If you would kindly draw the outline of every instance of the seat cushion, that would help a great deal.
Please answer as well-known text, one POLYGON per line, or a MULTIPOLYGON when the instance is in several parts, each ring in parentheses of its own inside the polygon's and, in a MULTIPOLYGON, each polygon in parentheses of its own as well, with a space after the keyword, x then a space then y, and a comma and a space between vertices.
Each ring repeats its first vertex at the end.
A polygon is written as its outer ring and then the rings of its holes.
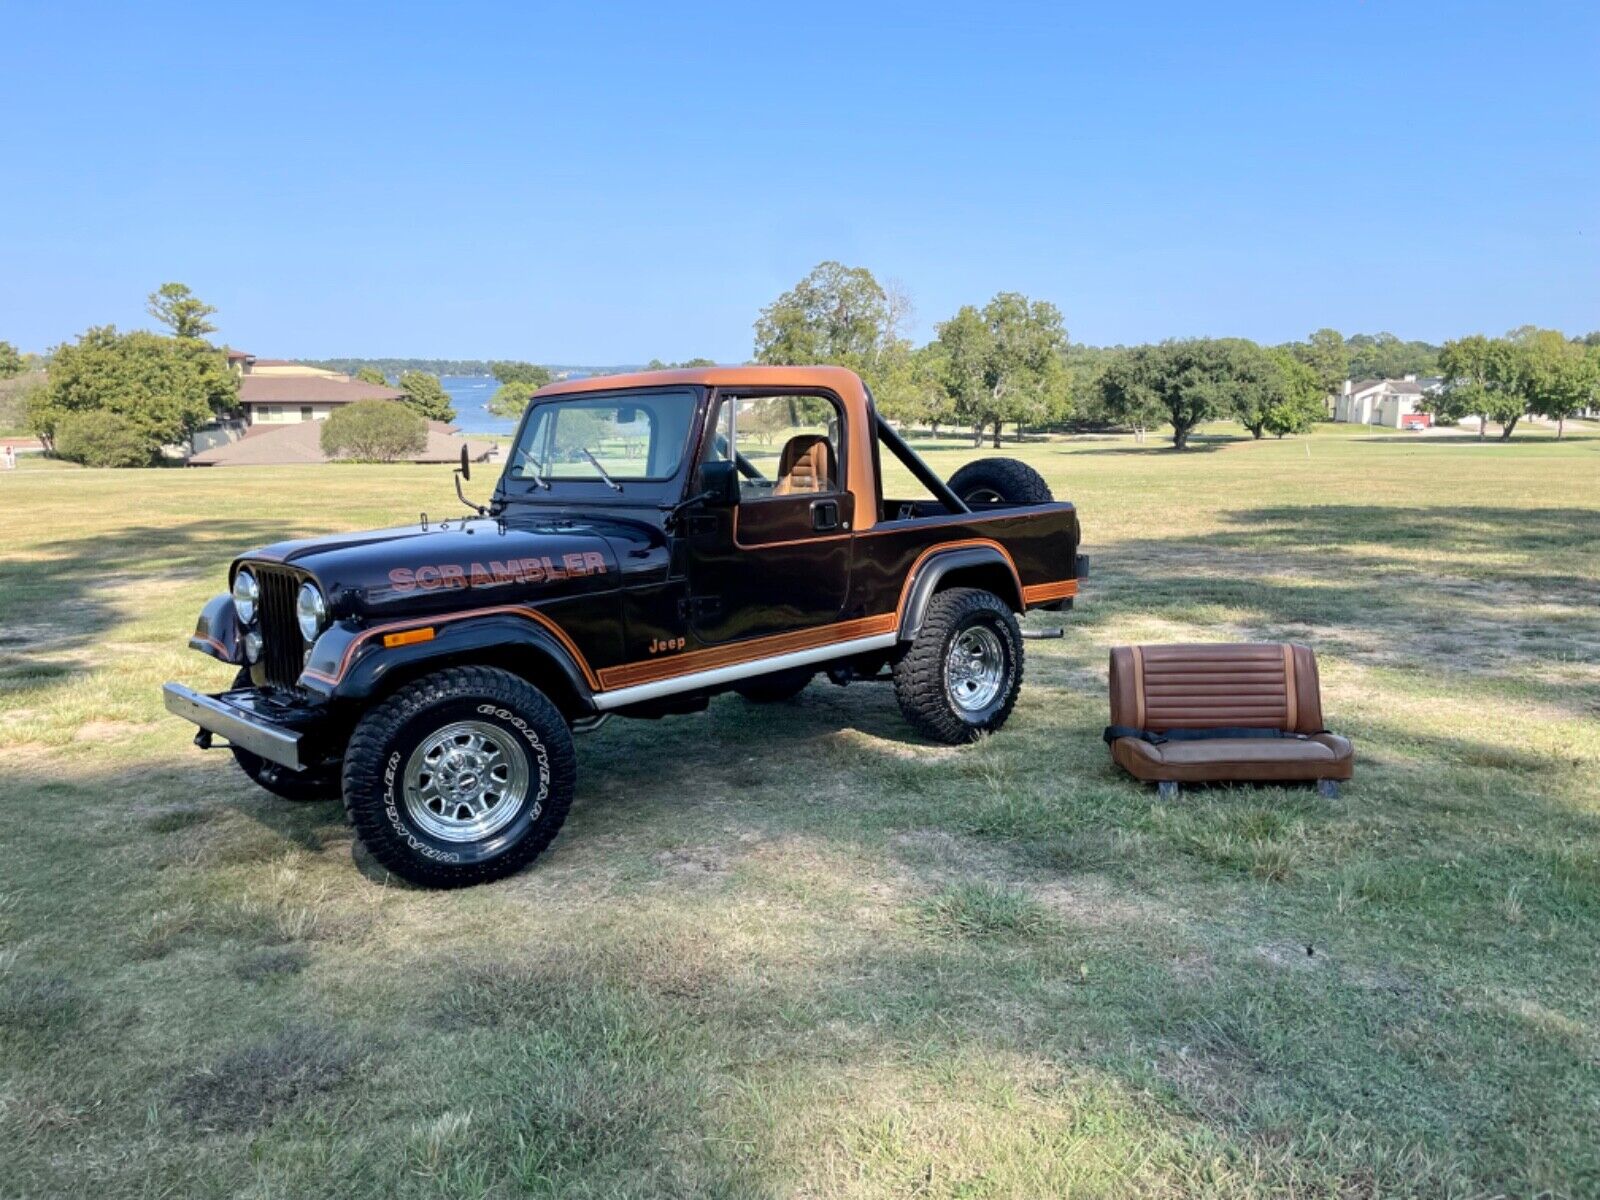
POLYGON ((1347 738, 1325 733, 1306 738, 1217 738, 1152 744, 1135 738, 1118 738, 1112 745, 1113 760, 1140 780, 1169 780, 1181 782, 1230 781, 1284 782, 1323 779, 1346 780, 1352 777, 1353 749, 1347 738))

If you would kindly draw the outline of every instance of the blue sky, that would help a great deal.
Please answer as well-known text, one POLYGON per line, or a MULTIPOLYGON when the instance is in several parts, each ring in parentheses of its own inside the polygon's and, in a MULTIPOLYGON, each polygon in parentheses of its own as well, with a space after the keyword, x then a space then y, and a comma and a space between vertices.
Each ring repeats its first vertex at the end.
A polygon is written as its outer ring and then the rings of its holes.
POLYGON ((585 364, 748 355, 756 310, 825 257, 865 266, 911 291, 919 339, 960 305, 1014 289, 1058 303, 1074 339, 1106 344, 1203 333, 1285 341, 1323 325, 1433 339, 1533 322, 1578 332, 1600 327, 1600 5, 1314 0, 1240 4, 836 5, 291 5, 8 5, 0 110, 0 337, 39 350, 97 323, 143 325, 142 297, 165 279, 183 280, 220 309, 220 338, 262 355, 510 356, 585 364))

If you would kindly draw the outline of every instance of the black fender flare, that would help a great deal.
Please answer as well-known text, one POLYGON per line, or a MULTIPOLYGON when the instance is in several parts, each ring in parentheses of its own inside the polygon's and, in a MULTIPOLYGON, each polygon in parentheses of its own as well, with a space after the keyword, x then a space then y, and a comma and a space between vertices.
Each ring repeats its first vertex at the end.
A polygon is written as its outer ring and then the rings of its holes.
POLYGON ((400 629, 360 630, 338 625, 319 638, 300 684, 323 694, 328 700, 363 701, 376 694, 397 671, 413 674, 415 668, 433 663, 441 667, 467 661, 495 664, 486 651, 502 657, 508 667, 535 658, 557 670, 582 713, 594 713, 594 677, 580 654, 567 638, 533 616, 515 612, 499 612, 430 623, 422 617, 400 629), (431 638, 385 646, 383 634, 394 636, 431 629, 431 638))
POLYGON ((1017 611, 1023 611, 1023 600, 1014 564, 997 546, 969 546, 934 552, 922 561, 909 584, 898 630, 899 641, 906 642, 914 640, 920 630, 929 604, 944 577, 956 570, 974 567, 999 567, 1014 585, 999 595, 1017 611))
POLYGON ((230 665, 243 665, 245 661, 242 645, 243 632, 231 593, 216 595, 204 605, 197 620, 196 627, 188 642, 189 647, 230 665))

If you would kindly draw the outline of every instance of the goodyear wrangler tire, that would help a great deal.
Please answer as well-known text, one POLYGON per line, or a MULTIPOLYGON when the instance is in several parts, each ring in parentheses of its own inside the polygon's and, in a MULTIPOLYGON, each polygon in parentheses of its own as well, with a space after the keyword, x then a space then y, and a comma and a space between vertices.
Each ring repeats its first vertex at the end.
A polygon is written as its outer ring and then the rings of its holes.
POLYGON ((559 711, 539 690, 509 672, 483 667, 460 667, 441 671, 408 685, 363 717, 353 735, 344 760, 343 785, 346 811, 360 839, 376 860, 396 875, 422 886, 441 888, 467 886, 504 877, 527 865, 547 847, 565 820, 575 788, 576 762, 570 731, 559 711))
POLYGON ((1051 490, 1041 475, 1029 465, 1018 460, 1004 457, 992 457, 975 460, 960 468, 949 480, 949 487, 966 503, 1001 501, 1016 504, 1048 503, 1053 501, 1051 490))
MULTIPOLYGON (((229 748, 237 764, 255 784, 281 798, 296 802, 318 802, 338 799, 341 794, 341 782, 338 767, 332 767, 296 772, 264 759, 231 743, 229 748)), ((234 680, 233 688, 238 689, 252 686, 249 668, 242 668, 234 680)))
POLYGON ((1023 647, 1017 620, 1007 604, 992 592, 971 588, 953 588, 937 593, 930 602, 918 634, 893 669, 895 693, 904 717, 918 732, 932 740, 948 744, 963 744, 1002 727, 1015 705, 1023 675, 1023 647))

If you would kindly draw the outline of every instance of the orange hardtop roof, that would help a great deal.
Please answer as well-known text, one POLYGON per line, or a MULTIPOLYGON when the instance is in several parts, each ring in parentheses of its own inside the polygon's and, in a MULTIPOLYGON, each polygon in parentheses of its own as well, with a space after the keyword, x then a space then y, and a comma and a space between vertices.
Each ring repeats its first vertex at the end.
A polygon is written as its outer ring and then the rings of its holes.
POLYGON ((861 384, 855 373, 843 367, 824 365, 801 366, 734 365, 658 370, 556 381, 535 392, 535 398, 565 394, 631 388, 683 385, 725 387, 769 386, 774 387, 824 387, 847 396, 860 395, 861 384))

